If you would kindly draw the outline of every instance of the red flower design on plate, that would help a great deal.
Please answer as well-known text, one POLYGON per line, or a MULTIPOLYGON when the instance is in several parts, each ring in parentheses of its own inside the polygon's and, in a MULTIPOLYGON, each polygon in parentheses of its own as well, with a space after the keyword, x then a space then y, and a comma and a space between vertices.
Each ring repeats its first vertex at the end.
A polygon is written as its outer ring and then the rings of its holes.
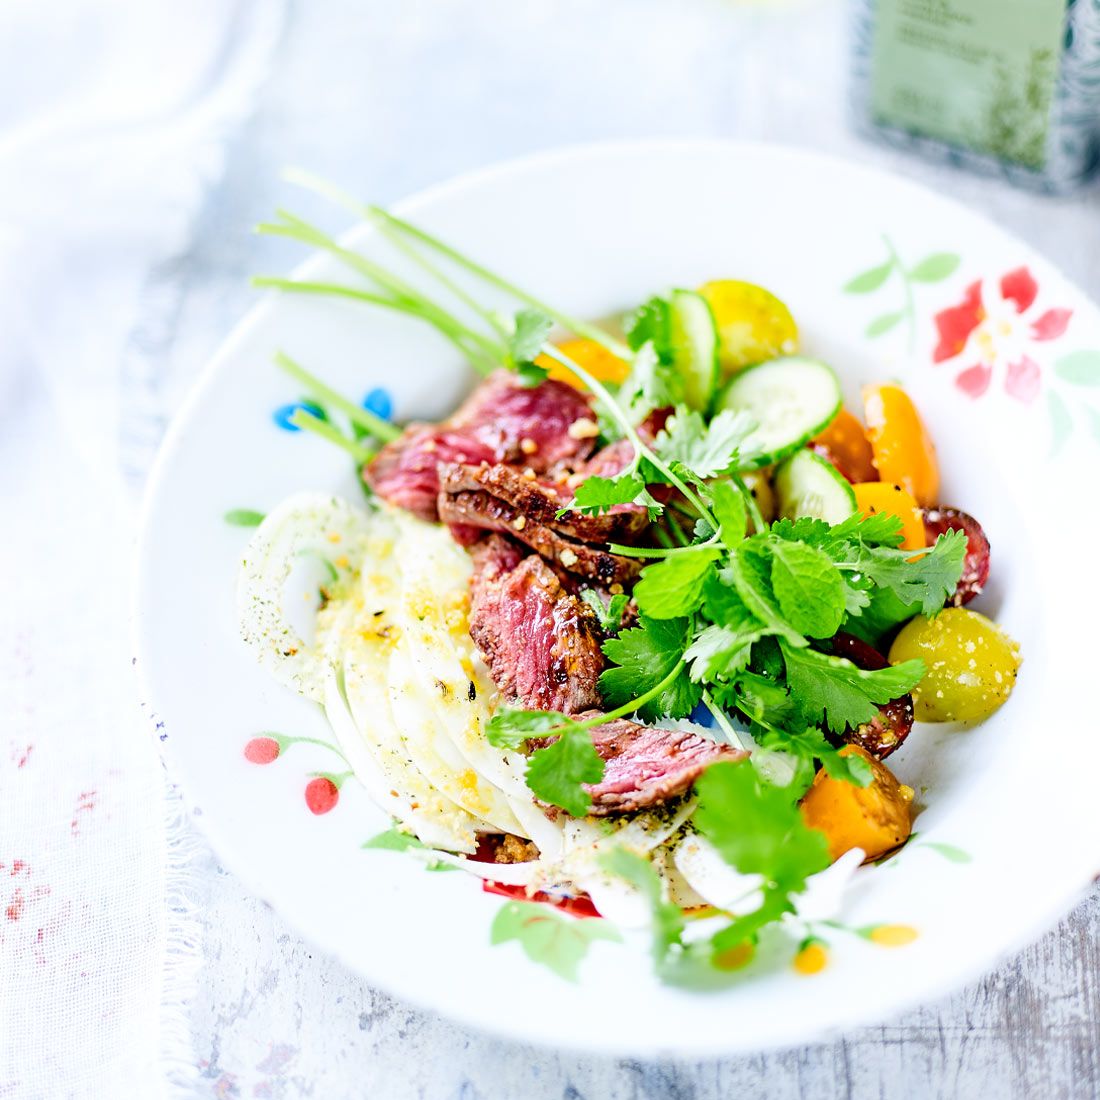
POLYGON ((1034 309, 1041 288, 1028 268, 1022 266, 1005 274, 996 283, 977 280, 966 288, 962 301, 937 313, 934 318, 939 340, 933 352, 933 363, 939 363, 964 357, 971 360, 956 375, 955 382, 958 388, 972 398, 978 398, 986 392, 998 367, 1004 367, 1003 387, 1009 395, 1024 403, 1033 402, 1041 387, 1042 373, 1039 365, 1028 353, 1029 345, 1053 340, 1063 335, 1072 316, 1072 309, 1048 308, 1040 312, 1034 309))

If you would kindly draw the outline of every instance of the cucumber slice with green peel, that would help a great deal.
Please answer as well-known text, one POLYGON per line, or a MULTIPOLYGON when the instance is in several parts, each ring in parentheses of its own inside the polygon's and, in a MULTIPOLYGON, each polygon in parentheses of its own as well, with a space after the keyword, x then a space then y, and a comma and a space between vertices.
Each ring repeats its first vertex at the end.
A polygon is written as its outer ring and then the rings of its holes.
POLYGON ((690 290, 674 290, 669 294, 670 318, 670 341, 673 352, 673 364, 683 381, 685 399, 690 408, 706 413, 713 403, 719 375, 719 335, 711 307, 702 295, 690 290))
POLYGON ((831 524, 837 524, 850 517, 857 509, 856 495, 851 485, 830 462, 808 449, 802 449, 779 465, 775 471, 774 483, 779 515, 792 519, 808 517, 824 520, 831 524))
POLYGON ((842 399, 839 381, 833 369, 819 361, 799 356, 792 356, 764 362, 747 368, 735 375, 718 399, 715 410, 729 409, 749 412, 757 426, 741 447, 745 468, 756 468, 776 463, 797 451, 830 423, 840 409, 842 399))

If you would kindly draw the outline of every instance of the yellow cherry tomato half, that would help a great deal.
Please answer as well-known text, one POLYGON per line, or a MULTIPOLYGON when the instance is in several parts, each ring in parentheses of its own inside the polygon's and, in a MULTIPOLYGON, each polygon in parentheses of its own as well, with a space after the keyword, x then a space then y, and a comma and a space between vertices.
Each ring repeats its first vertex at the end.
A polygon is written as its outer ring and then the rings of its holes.
POLYGON ((889 658, 893 665, 912 658, 923 659, 926 669, 925 676, 912 692, 916 717, 920 721, 977 721, 986 718, 1003 704, 1013 689, 1021 662, 1019 645, 993 622, 979 613, 963 608, 947 608, 933 618, 918 616, 903 627, 891 646, 889 658))
POLYGON ((872 449, 863 426, 853 414, 842 407, 832 422, 820 433, 811 440, 811 449, 826 458, 851 482, 869 482, 877 480, 878 476, 874 463, 872 449))
POLYGON ((900 548, 917 550, 926 548, 927 544, 923 515, 913 496, 902 487, 884 482, 866 482, 853 485, 858 510, 865 515, 885 513, 897 516, 901 520, 903 539, 900 548))
MULTIPOLYGON (((601 344, 591 339, 570 339, 556 345, 563 355, 572 360, 602 382, 621 383, 626 377, 630 368, 629 364, 615 355, 601 344)), ((569 369, 546 355, 539 355, 534 362, 548 370, 549 377, 569 384, 579 389, 585 388, 580 379, 569 369)))
POLYGON ((728 374, 748 365, 795 353, 798 347, 798 329, 790 312, 785 304, 768 290, 750 283, 734 280, 715 280, 702 285, 698 291, 707 301, 713 313, 720 339, 719 358, 721 369, 728 374))
POLYGON ((867 432, 873 454, 874 463, 881 481, 899 485, 910 493, 921 506, 930 507, 938 503, 939 475, 934 445, 916 408, 909 396, 899 386, 885 384, 864 386, 863 394, 867 432))

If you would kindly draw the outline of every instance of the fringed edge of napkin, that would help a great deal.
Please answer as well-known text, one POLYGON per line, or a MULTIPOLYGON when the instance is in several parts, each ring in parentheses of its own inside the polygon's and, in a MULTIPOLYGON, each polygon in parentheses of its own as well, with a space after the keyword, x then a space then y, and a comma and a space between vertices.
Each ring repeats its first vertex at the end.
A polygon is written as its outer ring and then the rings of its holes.
POLYGON ((204 895, 203 869, 207 863, 208 848, 192 823, 178 787, 165 780, 165 837, 166 843, 165 904, 166 922, 160 1005, 160 1063, 168 1096, 176 1098, 209 1097, 209 1087, 204 1087, 194 1048, 191 1014, 203 965, 203 927, 199 917, 204 895))

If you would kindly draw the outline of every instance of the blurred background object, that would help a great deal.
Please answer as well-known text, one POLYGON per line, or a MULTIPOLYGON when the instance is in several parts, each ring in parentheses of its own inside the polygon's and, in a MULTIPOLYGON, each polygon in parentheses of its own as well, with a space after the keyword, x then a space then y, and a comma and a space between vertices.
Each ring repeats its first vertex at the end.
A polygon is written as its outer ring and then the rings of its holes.
MULTIPOLYGON (((1097 1050, 1096 901, 1071 919, 1061 954, 1052 941, 950 1003, 815 1050, 682 1068, 545 1054, 483 1038, 392 1001, 310 947, 218 867, 166 788, 147 718, 134 713, 127 625, 130 550, 143 483, 165 426, 212 351, 257 299, 249 275, 287 269, 299 258, 293 243, 253 236, 250 228, 291 195, 280 170, 299 164, 383 203, 457 173, 557 145, 648 136, 705 136, 797 144, 894 169, 983 211, 1043 250, 1095 296, 1100 296, 1100 196, 1094 186, 1055 200, 859 139, 850 127, 850 9, 844 0, 400 0, 54 0, 8 0, 0 9, 0 497, 4 509, 0 601, 0 914, 0 1097, 155 1097, 168 1077, 181 1096, 563 1097, 912 1095, 934 1072, 944 1094, 1069 1095, 1097 1050)), ((790 240, 782 209, 761 211, 774 225, 777 250, 812 252, 815 242, 790 240)), ((332 216, 297 199, 305 216, 332 216)))
POLYGON ((858 121, 868 130, 900 148, 1051 192, 1065 191, 1083 183, 1095 168, 1100 147, 1100 6, 1083 0, 853 0, 854 98, 858 121))

